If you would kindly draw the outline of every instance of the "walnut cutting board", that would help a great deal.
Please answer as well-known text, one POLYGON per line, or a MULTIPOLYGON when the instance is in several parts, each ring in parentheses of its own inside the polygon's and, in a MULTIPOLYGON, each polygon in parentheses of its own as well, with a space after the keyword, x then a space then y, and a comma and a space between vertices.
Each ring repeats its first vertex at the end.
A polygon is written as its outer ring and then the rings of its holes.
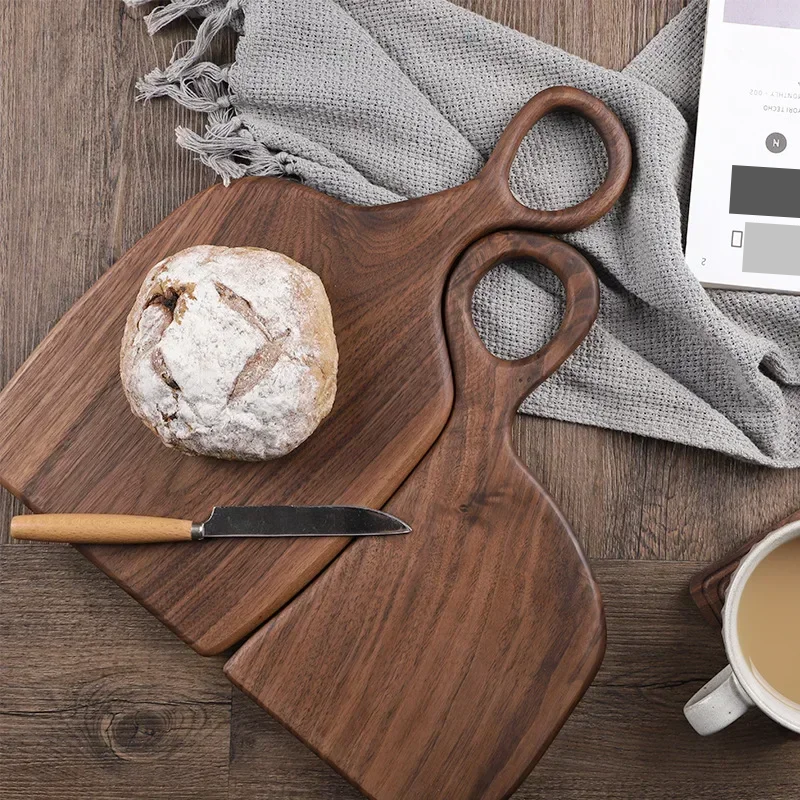
MULTIPOLYGON (((630 146, 618 119, 599 101, 576 89, 557 87, 538 94, 512 120, 480 175, 465 185, 428 197, 375 208, 349 206, 289 180, 265 178, 241 179, 228 189, 218 185, 190 199, 130 250, 67 313, 0 394, 0 481, 35 511, 125 513, 203 519, 214 505, 287 503, 383 505, 428 450, 446 422, 452 406, 452 378, 440 319, 442 287, 453 262, 466 246, 490 231, 512 227, 565 232, 591 223, 607 211, 623 190, 630 168, 630 146), (281 251, 319 273, 329 294, 340 353, 339 389, 332 414, 306 443, 284 459, 260 464, 229 463, 184 455, 163 446, 128 410, 118 378, 118 350, 126 316, 145 273, 161 258, 196 244, 263 247, 281 251), (555 212, 526 209, 509 192, 508 176, 513 157, 527 130, 545 114, 562 108, 585 115, 602 136, 609 156, 609 176, 594 196, 572 208, 555 212)), ((197 545, 83 546, 81 551, 200 653, 216 653, 235 643, 281 607, 344 548, 346 538, 307 540, 240 540, 197 545)))
POLYGON ((446 295, 447 332, 456 385, 454 412, 438 441, 387 505, 387 510, 408 520, 414 531, 400 541, 373 539, 352 543, 330 568, 242 646, 224 668, 227 675, 369 797, 378 800, 434 799, 485 800, 507 797, 521 782, 544 751, 595 674, 604 653, 605 629, 600 598, 588 567, 562 514, 513 452, 510 433, 514 411, 529 392, 556 369, 589 331, 599 303, 597 281, 587 261, 569 246, 545 236, 510 232, 494 234, 472 246, 457 265, 446 295), (532 257, 554 271, 566 286, 566 314, 557 335, 537 354, 518 362, 499 361, 485 350, 472 325, 471 296, 477 281, 492 266, 509 257, 532 257))

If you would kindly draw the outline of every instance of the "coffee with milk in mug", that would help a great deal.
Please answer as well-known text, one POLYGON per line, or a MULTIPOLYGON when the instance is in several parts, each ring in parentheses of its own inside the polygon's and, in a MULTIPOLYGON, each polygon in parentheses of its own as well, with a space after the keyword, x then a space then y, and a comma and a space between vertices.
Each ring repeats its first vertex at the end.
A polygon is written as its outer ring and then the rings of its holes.
POLYGON ((699 734, 708 735, 723 729, 755 706, 789 730, 800 733, 800 521, 793 521, 770 533, 742 558, 730 582, 722 611, 723 637, 729 664, 690 698, 684 708, 685 717, 699 734))
POLYGON ((800 706, 800 537, 784 543, 768 554, 755 568, 744 587, 738 608, 738 632, 742 651, 754 675, 766 689, 778 695, 781 700, 800 706))

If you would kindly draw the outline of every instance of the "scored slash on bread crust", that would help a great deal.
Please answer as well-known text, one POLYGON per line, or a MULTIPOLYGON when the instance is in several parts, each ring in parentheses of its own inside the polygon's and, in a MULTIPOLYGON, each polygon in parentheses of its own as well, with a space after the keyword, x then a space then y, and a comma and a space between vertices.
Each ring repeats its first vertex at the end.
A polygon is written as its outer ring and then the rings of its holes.
POLYGON ((257 248, 231 248, 208 245, 189 248, 161 261, 146 276, 127 321, 120 356, 121 383, 133 412, 168 445, 189 453, 241 460, 259 460, 278 457, 293 450, 313 432, 332 407, 335 395, 338 357, 329 301, 318 275, 282 254, 257 248))
POLYGON ((239 374, 229 395, 229 401, 243 395, 254 388, 269 372, 276 364, 283 350, 281 341, 290 335, 291 331, 288 329, 275 335, 270 332, 267 323, 254 310, 249 302, 218 281, 214 283, 222 302, 241 315, 255 328, 261 331, 264 337, 264 343, 247 361, 239 374))

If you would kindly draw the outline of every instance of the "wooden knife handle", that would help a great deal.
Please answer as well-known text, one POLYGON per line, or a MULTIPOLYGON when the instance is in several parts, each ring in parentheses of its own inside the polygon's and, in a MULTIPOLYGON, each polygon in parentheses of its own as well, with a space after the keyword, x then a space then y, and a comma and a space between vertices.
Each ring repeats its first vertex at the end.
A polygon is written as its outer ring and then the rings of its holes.
POLYGON ((127 544, 182 541, 190 541, 192 537, 192 521, 141 516, 90 514, 35 514, 12 517, 10 531, 12 538, 53 542, 127 544))

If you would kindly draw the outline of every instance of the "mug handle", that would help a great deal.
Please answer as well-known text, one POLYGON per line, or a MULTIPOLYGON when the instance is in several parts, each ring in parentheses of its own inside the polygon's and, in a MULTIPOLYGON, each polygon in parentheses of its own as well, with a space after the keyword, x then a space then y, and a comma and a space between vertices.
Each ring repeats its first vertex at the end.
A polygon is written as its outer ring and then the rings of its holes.
POLYGON ((703 736, 718 732, 740 717, 755 704, 742 687, 729 664, 691 697, 684 707, 684 715, 696 732, 703 736))

